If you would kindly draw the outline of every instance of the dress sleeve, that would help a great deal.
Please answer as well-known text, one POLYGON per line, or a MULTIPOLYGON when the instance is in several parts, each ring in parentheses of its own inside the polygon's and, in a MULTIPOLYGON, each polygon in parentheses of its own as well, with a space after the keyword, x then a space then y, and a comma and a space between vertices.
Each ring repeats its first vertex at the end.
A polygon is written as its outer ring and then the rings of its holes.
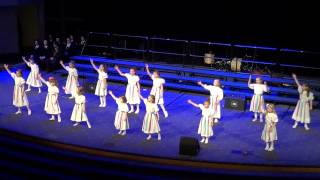
POLYGON ((10 73, 11 76, 14 80, 16 78, 16 74, 14 73, 10 73))
POLYGON ((157 104, 155 104, 155 111, 158 112, 159 112, 159 108, 157 104))
POLYGON ((309 96, 308 97, 309 101, 313 101, 314 99, 314 94, 311 92, 309 92, 309 96))
POLYGON ((273 121, 275 123, 279 122, 278 121, 278 117, 277 114, 274 114, 273 121))
POLYGON ((130 74, 126 73, 125 73, 124 75, 128 80, 130 76, 130 74))
POLYGON ((203 104, 198 104, 199 107, 202 111, 204 108, 203 104))
POLYGON ((210 91, 212 86, 210 85, 204 85, 204 87, 203 85, 204 89, 209 90, 210 91))
POLYGON ((249 86, 247 86, 251 89, 254 89, 255 88, 255 84, 249 84, 249 86))
POLYGON ((267 85, 263 85, 262 88, 263 86, 263 91, 266 92, 268 91, 267 85))
POLYGON ((302 91, 303 91, 301 86, 298 86, 298 91, 301 95, 302 91))

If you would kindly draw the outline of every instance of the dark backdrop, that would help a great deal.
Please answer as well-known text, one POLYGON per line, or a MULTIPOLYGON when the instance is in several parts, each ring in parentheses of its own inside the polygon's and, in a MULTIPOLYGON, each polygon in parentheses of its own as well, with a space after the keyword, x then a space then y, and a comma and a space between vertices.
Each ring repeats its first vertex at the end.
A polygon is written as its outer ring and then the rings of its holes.
POLYGON ((47 32, 58 32, 65 35, 73 32, 80 33, 84 31, 96 31, 148 35, 156 35, 191 39, 230 42, 238 42, 246 44, 252 44, 319 51, 318 42, 320 38, 318 24, 317 5, 309 2, 279 1, 232 1, 228 0, 220 1, 195 0, 187 1, 162 1, 158 0, 144 1, 135 1, 113 0, 103 1, 99 0, 71 1, 56 0, 56 1, 46 1, 47 32), (62 26, 61 22, 65 22, 62 26))

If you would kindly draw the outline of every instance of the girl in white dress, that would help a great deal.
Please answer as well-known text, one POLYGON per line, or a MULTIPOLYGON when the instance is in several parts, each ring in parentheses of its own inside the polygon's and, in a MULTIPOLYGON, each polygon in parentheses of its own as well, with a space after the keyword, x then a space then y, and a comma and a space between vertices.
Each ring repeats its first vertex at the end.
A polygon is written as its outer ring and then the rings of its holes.
POLYGON ((203 143, 208 144, 209 140, 210 137, 213 136, 213 130, 212 128, 213 124, 213 120, 211 117, 213 109, 210 106, 210 101, 208 100, 203 103, 205 104, 197 104, 190 100, 187 102, 195 107, 200 108, 202 111, 202 116, 199 125, 198 130, 198 134, 200 134, 202 138, 203 139, 199 142, 203 143))
POLYGON ((149 65, 147 63, 146 65, 146 69, 149 76, 153 81, 153 85, 151 90, 150 95, 154 95, 155 96, 155 100, 156 104, 158 104, 161 108, 164 114, 165 118, 169 117, 168 116, 168 113, 165 108, 164 105, 164 89, 165 79, 161 78, 159 72, 155 70, 151 75, 151 73, 149 69, 149 65))
POLYGON ((120 75, 127 78, 128 82, 126 89, 126 96, 128 104, 130 104, 130 111, 127 113, 131 113, 134 112, 134 105, 136 105, 136 109, 135 114, 137 114, 139 113, 140 97, 139 99, 140 87, 140 82, 139 84, 140 79, 139 76, 136 75, 136 69, 134 68, 130 68, 130 73, 122 73, 118 66, 115 66, 115 69, 119 74, 120 75))
POLYGON ((152 136, 150 135, 157 133, 158 135, 158 139, 160 142, 161 138, 159 122, 159 111, 158 106, 155 102, 155 96, 153 95, 149 95, 148 99, 143 98, 139 93, 139 95, 140 97, 143 101, 146 107, 146 114, 145 114, 143 123, 142 127, 142 131, 146 134, 148 134, 147 140, 150 140, 152 136))
POLYGON ((31 68, 31 71, 28 76, 26 84, 28 85, 27 92, 31 91, 31 87, 35 87, 39 89, 38 93, 41 93, 41 90, 42 84, 39 78, 39 68, 37 64, 35 63, 33 59, 30 59, 28 62, 25 57, 22 57, 23 61, 27 64, 27 66, 31 68))
POLYGON ((200 81, 199 80, 198 85, 202 86, 205 89, 209 91, 210 91, 210 107, 212 110, 212 116, 211 116, 214 120, 215 123, 218 123, 218 121, 221 117, 221 108, 220 103, 224 96, 223 90, 222 90, 220 81, 219 79, 215 79, 213 83, 213 85, 210 85, 204 84, 200 81))
POLYGON ((28 111, 28 115, 31 115, 31 108, 30 110, 28 99, 24 89, 25 89, 25 80, 23 79, 22 72, 21 70, 17 70, 16 73, 11 72, 7 64, 5 64, 4 67, 14 80, 15 84, 14 86, 13 97, 13 105, 18 108, 18 112, 17 110, 16 114, 22 114, 21 107, 26 107, 28 111))
POLYGON ((118 134, 122 135, 126 135, 126 130, 130 129, 129 128, 128 114, 129 108, 127 104, 127 101, 125 96, 123 96, 119 97, 119 98, 114 95, 112 91, 109 91, 109 93, 111 96, 116 102, 118 106, 118 109, 116 113, 115 118, 114 125, 117 130, 119 130, 119 132, 118 134))
POLYGON ((100 98, 100 103, 99 107, 106 107, 106 103, 107 89, 107 80, 108 76, 106 71, 107 71, 106 65, 101 64, 98 69, 97 67, 93 61, 94 60, 90 59, 91 64, 95 70, 96 70, 99 75, 95 91, 95 95, 99 96, 100 98))
POLYGON ((58 86, 57 81, 54 77, 49 77, 49 80, 47 81, 39 75, 40 80, 45 84, 47 85, 48 89, 48 93, 46 98, 44 110, 45 110, 47 114, 51 115, 51 116, 50 120, 53 121, 55 120, 55 116, 57 116, 58 122, 61 122, 61 115, 60 117, 61 111, 58 99, 59 94, 59 90, 58 86))
POLYGON ((61 66, 67 71, 68 71, 68 75, 65 88, 65 92, 66 94, 70 94, 72 95, 68 98, 71 99, 75 98, 75 94, 76 90, 79 85, 78 80, 78 73, 76 68, 75 67, 75 63, 72 61, 70 61, 69 66, 65 66, 63 62, 64 61, 60 61, 61 66))
POLYGON ((83 87, 77 87, 76 90, 75 94, 74 92, 75 104, 72 113, 71 117, 71 121, 75 122, 76 123, 72 126, 77 126, 82 122, 86 122, 89 129, 90 127, 91 129, 91 125, 88 119, 86 112, 86 98, 83 94, 83 87))
POLYGON ((312 92, 310 91, 310 87, 306 84, 302 84, 302 86, 294 73, 293 76, 293 77, 298 87, 299 97, 299 99, 295 108, 292 118, 295 122, 295 123, 292 128, 296 128, 297 127, 299 122, 304 124, 305 129, 308 130, 310 129, 308 125, 310 124, 311 120, 310 116, 310 112, 313 108, 313 102, 314 96, 312 92))
POLYGON ((263 95, 264 92, 268 92, 268 88, 266 82, 263 83, 262 79, 259 77, 256 78, 256 83, 251 83, 251 74, 249 77, 248 83, 248 87, 253 90, 254 90, 254 94, 252 97, 250 107, 250 111, 253 112, 254 112, 254 119, 252 120, 253 122, 257 121, 258 117, 258 112, 260 116, 260 122, 263 122, 263 113, 265 113, 265 104, 264 100, 263 95))
POLYGON ((275 111, 275 109, 274 105, 270 104, 267 104, 267 109, 265 119, 265 125, 262 133, 261 138, 266 144, 265 150, 268 151, 273 151, 274 149, 274 141, 278 140, 277 135, 277 131, 276 126, 278 121, 278 117, 275 111))

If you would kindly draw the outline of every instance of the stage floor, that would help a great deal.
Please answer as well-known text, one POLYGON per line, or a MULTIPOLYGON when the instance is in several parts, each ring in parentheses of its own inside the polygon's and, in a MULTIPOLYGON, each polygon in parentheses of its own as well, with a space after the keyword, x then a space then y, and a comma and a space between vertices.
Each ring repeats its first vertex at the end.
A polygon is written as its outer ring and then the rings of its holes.
MULTIPOLYGON (((207 145, 201 144, 201 149, 199 155, 195 157, 179 156, 179 141, 181 136, 190 136, 200 139, 197 130, 201 114, 199 109, 187 104, 188 99, 201 103, 208 97, 197 94, 173 91, 165 91, 165 104, 170 116, 165 120, 161 112, 160 124, 162 137, 161 141, 154 139, 147 141, 146 136, 141 130, 145 108, 142 103, 140 115, 130 115, 129 119, 131 129, 127 131, 127 136, 120 136, 114 127, 114 116, 117 108, 116 104, 110 96, 107 97, 107 108, 99 108, 99 98, 91 94, 86 94, 87 100, 87 113, 93 128, 89 129, 85 124, 73 128, 70 118, 74 102, 68 99, 67 95, 60 93, 60 103, 62 110, 62 123, 49 121, 49 116, 43 111, 46 94, 46 88, 39 96, 36 89, 28 93, 29 101, 31 105, 32 115, 28 117, 25 108, 22 115, 15 115, 16 108, 12 106, 12 99, 13 81, 6 72, 0 72, 0 128, 6 129, 55 141, 113 151, 168 158, 185 159, 201 161, 249 164, 282 165, 307 166, 320 166, 320 111, 315 109, 312 113, 312 121, 310 130, 306 132, 301 124, 298 129, 292 129, 293 121, 291 117, 294 107, 283 105, 277 106, 279 121, 277 128, 279 140, 275 143, 275 152, 268 152, 264 151, 265 144, 260 138, 264 124, 259 122, 252 122, 252 113, 235 111, 222 108, 222 118, 218 124, 214 126, 214 136, 207 145)), ((109 83, 108 89, 113 91, 117 96, 125 94, 125 84, 109 83)), ((66 79, 56 74, 61 88, 64 84, 66 79)), ((147 96, 150 90, 149 88, 142 91, 143 96, 147 96)))

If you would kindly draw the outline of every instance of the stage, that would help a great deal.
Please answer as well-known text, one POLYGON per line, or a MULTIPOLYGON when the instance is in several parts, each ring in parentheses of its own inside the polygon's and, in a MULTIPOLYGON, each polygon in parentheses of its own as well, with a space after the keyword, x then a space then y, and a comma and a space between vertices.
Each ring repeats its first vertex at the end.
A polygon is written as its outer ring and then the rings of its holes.
MULTIPOLYGON (((202 95, 183 92, 171 91, 165 91, 165 103, 170 116, 166 120, 161 113, 160 122, 162 141, 154 139, 147 141, 146 136, 141 130, 145 109, 142 103, 140 115, 131 114, 129 118, 131 127, 126 136, 118 135, 113 125, 116 108, 116 104, 110 96, 107 97, 107 108, 98 108, 99 98, 91 94, 86 93, 87 101, 87 113, 93 128, 89 129, 85 124, 74 128, 70 118, 74 102, 64 94, 60 93, 60 103, 62 110, 62 123, 49 121, 49 116, 43 111, 46 94, 46 88, 39 96, 36 89, 28 94, 29 101, 31 105, 32 115, 28 117, 25 108, 22 115, 15 115, 16 108, 12 106, 12 97, 13 81, 6 72, 1 72, 0 87, 1 94, 0 111, 0 128, 54 141, 110 151, 167 158, 222 163, 292 166, 320 166, 320 146, 319 142, 320 136, 320 124, 319 119, 320 113, 318 109, 312 112, 311 130, 307 131, 301 126, 296 129, 292 129, 293 121, 291 117, 294 106, 280 105, 276 107, 280 119, 277 127, 279 140, 275 143, 275 152, 266 152, 264 148, 265 144, 260 138, 264 124, 259 122, 252 122, 252 113, 230 110, 222 108, 222 118, 219 123, 214 126, 214 137, 210 139, 208 146, 201 143, 201 149, 199 155, 194 157, 182 156, 178 155, 180 136, 187 136, 201 138, 196 134, 200 117, 200 110, 186 103, 189 98, 201 104, 207 97, 202 95)), ((108 89, 113 91, 117 96, 125 94, 125 84, 109 83, 108 89)), ((59 87, 63 86, 66 79, 58 74, 53 74, 59 81, 59 87)), ((143 96, 147 96, 150 90, 144 87, 142 92, 143 96)), ((47 73, 42 76, 48 77, 47 73)), ((25 78, 28 73, 24 73, 25 78)))

